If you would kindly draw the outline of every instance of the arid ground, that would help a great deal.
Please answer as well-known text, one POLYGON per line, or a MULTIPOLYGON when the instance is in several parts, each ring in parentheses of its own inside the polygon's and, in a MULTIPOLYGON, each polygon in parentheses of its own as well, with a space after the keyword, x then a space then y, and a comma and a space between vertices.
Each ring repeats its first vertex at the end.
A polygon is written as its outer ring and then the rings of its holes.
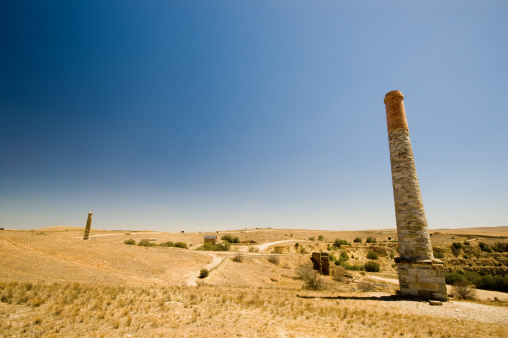
MULTIPOLYGON (((92 229, 89 241, 82 240, 83 228, 52 227, 28 231, 8 230, 0 231, 0 336, 105 336, 122 337, 179 336, 317 337, 340 336, 352 337, 365 336, 428 336, 451 337, 508 336, 508 298, 502 293, 487 293, 475 301, 460 301, 453 298, 440 306, 432 306, 427 302, 397 298, 396 271, 392 261, 397 249, 395 229, 346 232, 276 229, 250 229, 212 233, 169 233, 146 231, 104 231, 92 229), (329 251, 337 256, 343 251, 347 253, 350 264, 365 264, 369 250, 379 253, 380 272, 347 271, 347 278, 338 281, 329 276, 322 277, 319 290, 304 289, 298 270, 301 265, 310 263, 310 254, 314 251, 329 251), (231 251, 201 251, 195 249, 203 244, 203 235, 230 235, 238 238, 241 243, 232 245, 231 251), (158 244, 169 241, 187 243, 188 249, 172 247, 128 245, 123 243, 130 239, 158 244), (351 242, 338 250, 332 246, 335 238, 351 242), (208 278, 198 278, 202 268, 209 270, 208 278), (376 243, 365 243, 367 237, 376 238, 376 243), (359 236, 363 243, 352 243, 359 236)), ((479 241, 489 244, 508 243, 508 227, 431 231, 433 245, 443 253, 443 260, 450 271, 461 269, 502 274, 508 270, 508 253, 485 254, 476 249, 479 241), (451 243, 471 241, 468 253, 457 257, 450 252, 451 243)))

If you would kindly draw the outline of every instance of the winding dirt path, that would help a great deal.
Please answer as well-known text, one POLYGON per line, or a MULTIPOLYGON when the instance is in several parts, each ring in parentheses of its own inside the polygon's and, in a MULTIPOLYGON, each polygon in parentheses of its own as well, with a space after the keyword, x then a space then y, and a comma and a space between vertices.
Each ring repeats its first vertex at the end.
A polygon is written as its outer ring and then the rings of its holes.
MULTIPOLYGON (((201 269, 206 269, 210 271, 217 267, 227 256, 225 256, 219 257, 217 254, 213 253, 203 253, 205 254, 212 257, 212 261, 201 269)), ((192 273, 192 275, 188 280, 186 285, 189 286, 195 286, 197 285, 197 281, 199 278, 200 269, 192 273)))

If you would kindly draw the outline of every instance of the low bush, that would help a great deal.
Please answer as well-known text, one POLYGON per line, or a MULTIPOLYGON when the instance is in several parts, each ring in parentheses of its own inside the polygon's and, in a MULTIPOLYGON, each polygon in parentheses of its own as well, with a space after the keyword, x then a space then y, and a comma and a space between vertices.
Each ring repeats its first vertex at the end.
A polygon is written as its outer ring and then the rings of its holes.
POLYGON ((204 268, 200 270, 200 273, 199 278, 206 278, 209 274, 209 270, 204 268))
POLYGON ((310 242, 311 241, 315 241, 315 237, 309 237, 310 242))
POLYGON ((270 255, 267 260, 271 263, 276 264, 274 265, 279 265, 280 261, 280 257, 276 255, 270 255))
POLYGON ((364 267, 365 271, 370 272, 379 272, 380 270, 380 265, 378 262, 370 261, 366 263, 365 263, 364 267))
POLYGON ((462 248, 462 243, 460 242, 454 242, 451 247, 452 254, 456 256, 457 257, 459 256, 462 248))
POLYGON ((478 244, 481 250, 481 251, 488 252, 492 252, 492 249, 486 244, 482 242, 479 242, 478 244))
POLYGON ((362 243, 362 239, 360 237, 356 237, 353 242, 356 243, 362 243))
POLYGON ((128 239, 124 241, 124 244, 131 245, 135 245, 136 243, 137 242, 133 239, 128 239))
POLYGON ((284 248, 279 246, 278 246, 274 248, 273 251, 276 254, 283 254, 284 252, 284 248))
POLYGON ((461 249, 463 244, 460 242, 454 242, 452 245, 453 247, 457 249, 461 249))
POLYGON ((258 252, 260 251, 258 247, 250 246, 249 246, 248 250, 250 251, 248 252, 255 253, 253 252, 258 252))
POLYGON ((206 243, 196 249, 196 250, 211 251, 229 251, 230 249, 230 245, 226 240, 224 244, 221 243, 217 244, 206 243))
POLYGON ((244 260, 244 256, 240 253, 238 253, 231 259, 235 262, 242 263, 244 260))
POLYGON ((366 242, 367 243, 376 243, 376 238, 372 237, 367 237, 366 242))
POLYGON ((303 280, 304 282, 303 288, 313 290, 317 290, 322 289, 324 284, 323 279, 317 272, 313 270, 312 265, 308 264, 305 264, 298 267, 295 271, 297 277, 303 280))
POLYGON ((157 246, 157 244, 152 242, 148 239, 141 239, 138 244, 138 246, 147 246, 145 247, 157 246))
POLYGON ((465 299, 469 300, 477 298, 476 297, 476 290, 472 284, 468 281, 455 281, 453 284, 452 288, 452 292, 455 298, 460 299, 465 299))
POLYGON ((450 285, 457 281, 467 281, 467 278, 462 274, 455 272, 449 272, 451 273, 445 272, 445 280, 446 284, 450 284, 450 285))
POLYGON ((182 242, 176 242, 174 245, 174 247, 187 249, 188 248, 186 243, 182 242))
POLYGON ((221 240, 226 241, 230 243, 240 243, 239 237, 234 237, 228 234, 227 235, 223 235, 221 238, 221 240))
POLYGON ((159 246, 166 247, 174 247, 175 245, 175 243, 171 241, 166 241, 168 242, 160 243, 159 246))
POLYGON ((340 239, 336 239, 333 244, 334 247, 339 248, 343 245, 350 245, 350 243, 345 240, 340 239))
POLYGON ((355 264, 352 265, 346 262, 340 262, 340 266, 343 266, 346 270, 357 271, 364 271, 365 269, 363 265, 359 265, 355 264))
POLYGON ((319 235, 318 237, 318 241, 323 241, 324 240, 324 236, 323 235, 319 235))
POLYGON ((339 259, 341 261, 348 261, 349 259, 349 257, 346 251, 341 251, 339 259))
POLYGON ((377 253, 372 251, 369 251, 367 254, 367 258, 369 259, 376 260, 379 258, 377 253))
POLYGON ((372 281, 367 281, 365 282, 360 282, 356 285, 358 285, 358 289, 362 292, 370 292, 375 291, 374 285, 373 285, 372 281))

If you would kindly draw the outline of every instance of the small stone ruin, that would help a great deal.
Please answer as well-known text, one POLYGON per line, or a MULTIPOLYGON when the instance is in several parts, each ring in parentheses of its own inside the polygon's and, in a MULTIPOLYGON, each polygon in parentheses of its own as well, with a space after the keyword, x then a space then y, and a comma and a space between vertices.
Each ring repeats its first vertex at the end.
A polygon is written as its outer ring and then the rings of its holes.
POLYGON ((330 267, 329 254, 325 252, 313 252, 311 258, 312 263, 313 261, 313 270, 317 270, 321 275, 330 275, 330 267))

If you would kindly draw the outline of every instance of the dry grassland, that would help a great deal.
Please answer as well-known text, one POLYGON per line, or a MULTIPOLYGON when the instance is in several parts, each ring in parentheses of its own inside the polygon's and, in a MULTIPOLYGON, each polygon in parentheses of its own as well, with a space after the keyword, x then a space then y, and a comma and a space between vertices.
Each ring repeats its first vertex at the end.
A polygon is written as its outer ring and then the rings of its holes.
POLYGON ((364 299, 351 299, 356 295, 348 295, 342 299, 328 292, 307 293, 295 290, 281 289, 210 287, 170 287, 152 288, 127 286, 117 287, 94 286, 75 283, 35 284, 33 283, 0 283, 0 325, 3 336, 95 336, 99 337, 114 336, 220 336, 307 337, 345 336, 349 337, 368 336, 431 336, 444 337, 467 336, 471 337, 492 336, 504 337, 508 334, 506 324, 486 323, 437 316, 431 314, 419 315, 416 304, 426 308, 431 308, 426 303, 364 299))
MULTIPOLYGON (((51 228, 34 231, 1 231, 0 237, 0 337, 88 336, 105 337, 200 336, 209 337, 228 336, 265 337, 362 337, 367 336, 452 337, 508 336, 508 307, 502 302, 449 302, 441 306, 431 306, 425 302, 402 300, 393 296, 395 289, 391 287, 390 292, 360 292, 360 283, 343 284, 326 277, 323 291, 302 290, 303 281, 296 278, 295 270, 301 263, 309 263, 309 255, 293 253, 279 256, 278 264, 271 263, 268 254, 247 252, 247 246, 237 248, 238 252, 207 252, 191 250, 202 243, 204 234, 110 231, 92 231, 92 240, 82 241, 83 229, 51 228), (149 238, 156 243, 183 241, 192 245, 189 250, 163 247, 145 247, 122 244, 128 238, 140 239, 149 238), (206 279, 198 279, 199 270, 212 262, 220 262, 206 279), (236 255, 243 255, 235 262, 236 255)), ((325 247, 337 237, 351 241, 356 237, 374 236, 380 239, 393 235, 393 231, 336 232, 297 230, 266 230, 255 229, 242 232, 227 232, 246 240, 255 240, 257 246, 268 242, 287 241, 288 249, 293 248, 296 241, 310 248, 318 242, 308 237, 322 235, 326 239, 319 244, 325 247)), ((356 282, 369 283, 368 275, 356 274, 356 282)), ((385 271, 381 276, 393 276, 390 263, 384 263, 385 271)), ((349 249, 350 255, 360 256, 363 246, 349 249)), ((273 249, 267 246, 264 253, 273 249)), ((458 234, 449 234, 450 239, 458 234)))

